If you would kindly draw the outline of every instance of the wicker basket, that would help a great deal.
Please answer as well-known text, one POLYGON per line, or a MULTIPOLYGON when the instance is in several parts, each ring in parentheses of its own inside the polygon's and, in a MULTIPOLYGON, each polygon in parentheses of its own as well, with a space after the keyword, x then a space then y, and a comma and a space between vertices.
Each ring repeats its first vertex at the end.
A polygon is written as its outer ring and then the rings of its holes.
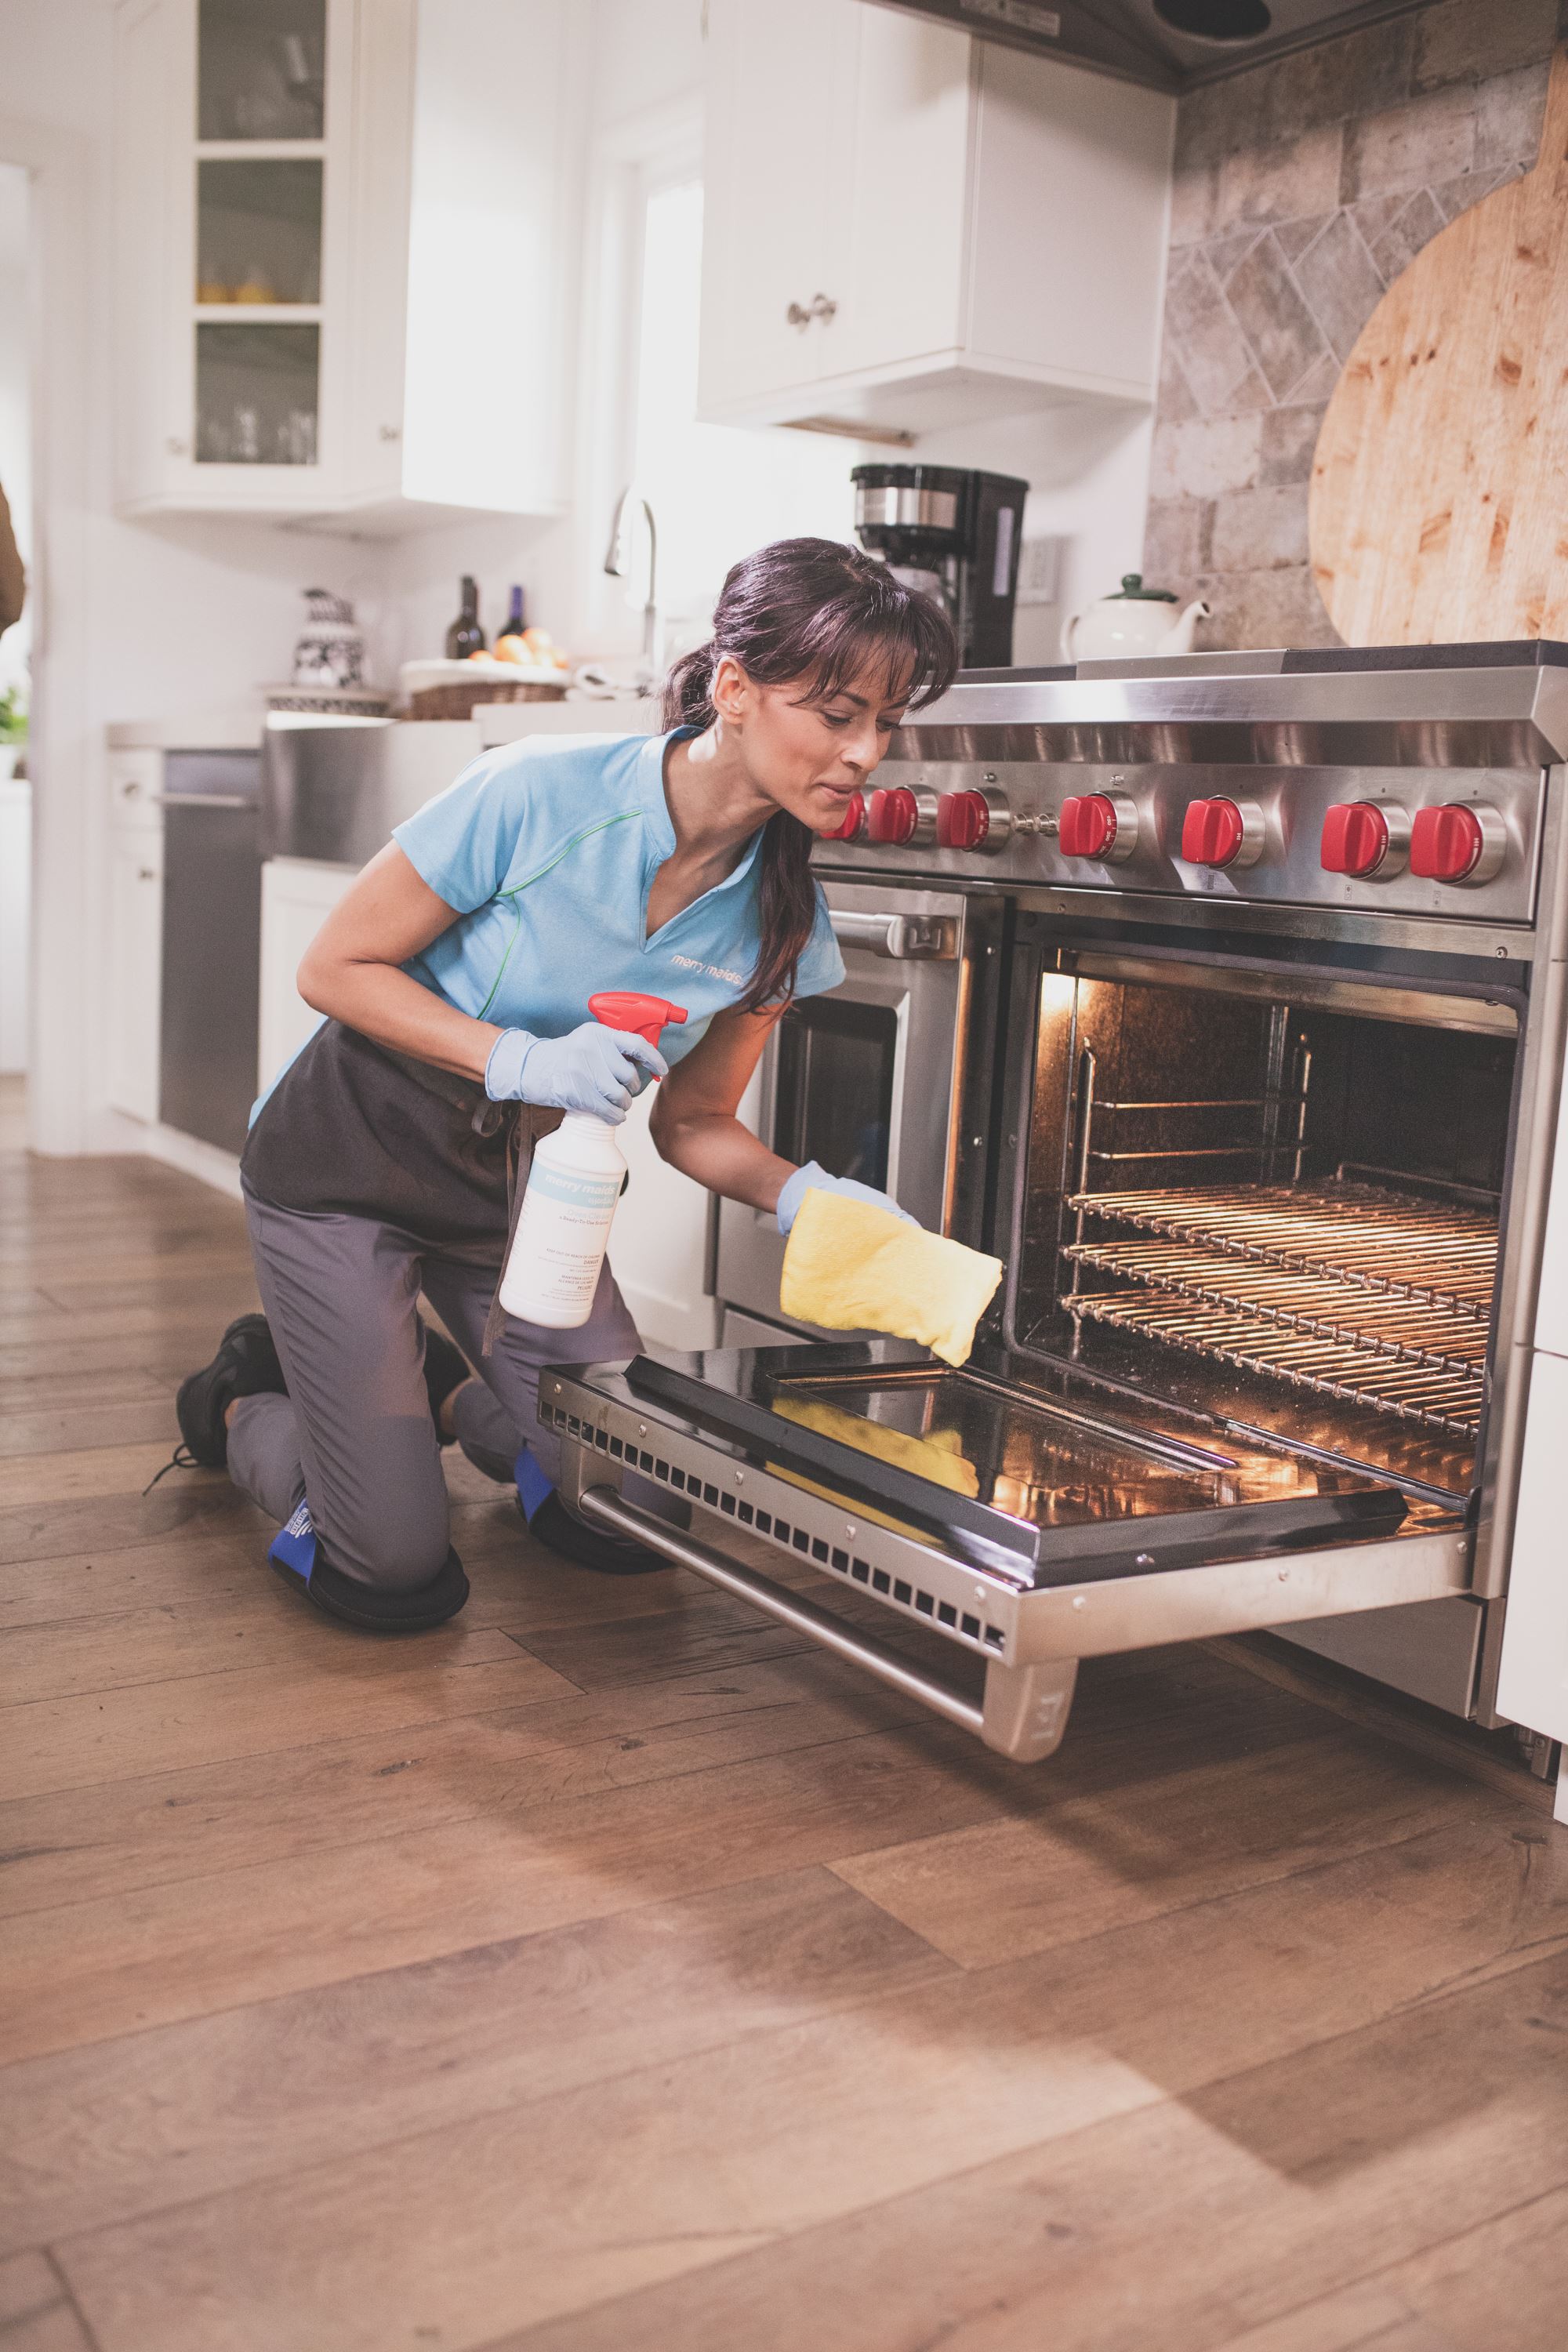
POLYGON ((529 669, 507 662, 475 663, 430 659, 405 664, 400 674, 400 687, 406 698, 408 718, 417 720, 467 719, 479 705, 536 701, 556 701, 564 698, 569 680, 568 672, 529 669))
POLYGON ((467 719, 479 705, 562 700, 565 697, 567 681, 563 676, 559 684, 516 681, 496 682, 484 679, 440 685, 420 689, 410 696, 407 716, 411 719, 467 719))

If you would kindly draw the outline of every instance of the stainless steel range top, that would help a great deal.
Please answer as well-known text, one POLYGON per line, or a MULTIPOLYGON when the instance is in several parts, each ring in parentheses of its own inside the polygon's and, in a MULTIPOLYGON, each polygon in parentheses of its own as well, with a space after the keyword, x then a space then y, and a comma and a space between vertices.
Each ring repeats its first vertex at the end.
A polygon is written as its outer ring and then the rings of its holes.
POLYGON ((1535 904, 1543 770, 1568 751, 1568 647, 1432 648, 1463 658, 1440 667, 1423 667, 1423 648, 1373 656, 1231 655, 1174 662, 1082 665, 1078 672, 973 674, 900 729, 873 788, 816 860, 825 875, 962 880, 973 887, 1184 899, 1218 909, 1265 905, 1508 926, 1528 925, 1535 904))

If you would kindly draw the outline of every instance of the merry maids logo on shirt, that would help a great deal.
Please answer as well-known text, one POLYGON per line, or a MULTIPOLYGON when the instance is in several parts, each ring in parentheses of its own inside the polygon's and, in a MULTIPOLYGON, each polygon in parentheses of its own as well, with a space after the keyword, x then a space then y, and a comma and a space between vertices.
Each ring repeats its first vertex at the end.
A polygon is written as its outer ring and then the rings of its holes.
POLYGON ((671 953, 670 961, 680 969, 700 973, 734 986, 743 985, 743 976, 737 972, 678 953, 671 953))

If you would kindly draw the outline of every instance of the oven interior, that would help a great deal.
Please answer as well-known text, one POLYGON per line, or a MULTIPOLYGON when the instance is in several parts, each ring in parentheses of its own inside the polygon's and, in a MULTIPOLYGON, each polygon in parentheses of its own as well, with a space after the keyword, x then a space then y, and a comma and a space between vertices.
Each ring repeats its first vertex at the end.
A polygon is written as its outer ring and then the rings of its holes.
POLYGON ((1518 1009, 1505 999, 1427 994, 1326 977, 1230 976, 1207 966, 1123 978, 1076 968, 1070 951, 1047 960, 1040 977, 1033 1096, 1016 1207, 1005 1318, 1013 1364, 1026 1378, 1060 1375, 1310 1458, 1387 1476, 1413 1496, 1458 1503, 1473 1488, 1482 1433, 1518 1043, 1518 1009))

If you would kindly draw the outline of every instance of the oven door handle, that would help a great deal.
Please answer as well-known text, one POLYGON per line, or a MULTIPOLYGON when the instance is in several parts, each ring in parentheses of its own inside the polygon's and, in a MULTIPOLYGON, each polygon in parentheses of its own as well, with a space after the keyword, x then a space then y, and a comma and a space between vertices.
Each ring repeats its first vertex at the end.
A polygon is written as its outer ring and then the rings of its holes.
POLYGON ((979 1738, 985 1745, 1016 1761, 1038 1761, 1055 1752, 1066 1729, 1077 1673, 1076 1659, 1056 1659, 1017 1666, 987 1660, 983 1698, 977 1699, 923 1670, 872 1636, 684 1534, 605 1485, 583 1489, 577 1505, 584 1516, 647 1548, 749 1603, 979 1738))
POLYGON ((875 914, 832 909, 829 915, 834 934, 842 945, 865 950, 892 960, 952 960, 956 954, 956 927, 950 918, 903 914, 875 914))

